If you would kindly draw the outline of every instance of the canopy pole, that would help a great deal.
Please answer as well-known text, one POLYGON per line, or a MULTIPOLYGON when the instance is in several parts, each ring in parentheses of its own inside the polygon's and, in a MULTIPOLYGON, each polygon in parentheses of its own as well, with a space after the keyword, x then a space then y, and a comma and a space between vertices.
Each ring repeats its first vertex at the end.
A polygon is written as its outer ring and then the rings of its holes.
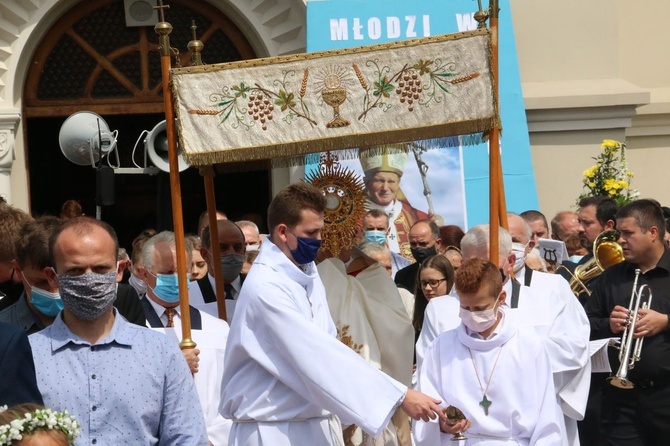
MULTIPOLYGON (((489 134, 489 194, 490 206, 489 210, 490 232, 490 238, 489 255, 492 262, 497 263, 499 256, 499 227, 508 228, 502 166, 500 152, 500 127, 498 123, 491 130, 489 134)), ((479 2, 480 10, 474 16, 482 28, 486 20, 490 19, 491 40, 492 50, 491 68, 493 76, 493 86, 495 94, 496 107, 499 111, 499 34, 498 29, 499 7, 498 0, 490 0, 488 13, 481 10, 481 0, 479 2)))
MULTIPOLYGON (((216 259, 220 259, 220 248, 219 244, 214 181, 214 170, 212 165, 200 167, 200 173, 203 177, 208 216, 208 223, 210 230, 210 244, 212 248, 210 254, 213 258, 209 260, 213 267, 212 274, 215 280, 215 294, 217 302, 217 309, 219 318, 227 321, 225 301, 225 294, 223 280, 221 263, 216 259)), ((192 32, 192 39, 187 46, 192 53, 191 66, 202 65, 202 58, 201 54, 204 47, 203 42, 197 39, 197 27, 193 19, 191 26, 192 32)))
POLYGON ((159 11, 160 21, 155 26, 155 30, 159 37, 159 48, 161 59, 162 82, 166 122, 166 131, 167 135, 173 220, 175 239, 179 289, 182 332, 182 340, 179 345, 183 349, 195 348, 196 344, 191 338, 191 324, 188 291, 187 271, 180 181, 178 163, 178 150, 176 140, 176 132, 172 92, 170 88, 170 77, 172 49, 170 45, 169 35, 172 31, 172 25, 164 20, 164 9, 168 9, 169 5, 163 5, 163 0, 158 0, 159 5, 154 8, 159 11))

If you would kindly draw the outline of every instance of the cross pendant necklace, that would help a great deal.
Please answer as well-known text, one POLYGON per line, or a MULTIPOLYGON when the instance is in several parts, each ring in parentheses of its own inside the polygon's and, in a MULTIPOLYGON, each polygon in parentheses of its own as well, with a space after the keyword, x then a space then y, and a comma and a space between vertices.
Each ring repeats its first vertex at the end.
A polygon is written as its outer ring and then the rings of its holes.
POLYGON ((492 378, 503 348, 504 344, 500 346, 499 351, 489 377, 486 384, 486 388, 483 387, 471 349, 468 346, 468 350, 471 359, 480 388, 483 398, 478 404, 483 407, 485 415, 488 416, 489 414, 489 408, 492 404, 492 401, 487 398, 488 391, 492 378))

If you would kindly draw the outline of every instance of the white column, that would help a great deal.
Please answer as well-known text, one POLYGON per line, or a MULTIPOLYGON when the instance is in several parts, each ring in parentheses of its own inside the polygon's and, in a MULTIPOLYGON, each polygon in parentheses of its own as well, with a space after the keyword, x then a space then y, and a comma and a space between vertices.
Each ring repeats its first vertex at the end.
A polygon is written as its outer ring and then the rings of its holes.
POLYGON ((7 110, 0 110, 0 194, 8 203, 12 204, 11 185, 11 171, 13 162, 15 158, 14 151, 16 129, 21 118, 20 111, 13 109, 7 110))

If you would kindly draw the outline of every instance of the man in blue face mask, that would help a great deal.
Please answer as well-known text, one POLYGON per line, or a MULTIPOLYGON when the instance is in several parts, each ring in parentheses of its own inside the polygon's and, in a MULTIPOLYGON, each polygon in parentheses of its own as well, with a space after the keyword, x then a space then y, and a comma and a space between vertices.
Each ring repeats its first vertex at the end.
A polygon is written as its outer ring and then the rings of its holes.
POLYGON ((259 255, 249 273, 242 290, 226 347, 224 376, 220 412, 224 417, 234 420, 229 444, 249 444, 247 439, 254 438, 254 444, 330 445, 343 444, 342 432, 338 417, 345 423, 357 425, 374 437, 378 437, 399 405, 412 418, 434 419, 439 411, 438 401, 412 390, 367 363, 336 337, 337 332, 329 310, 324 287, 314 262, 321 243, 321 231, 324 225, 325 198, 320 190, 303 182, 286 187, 273 199, 268 210, 268 225, 272 235, 263 242, 259 255))
MULTIPOLYGON (((365 241, 383 245, 388 247, 387 238, 389 231, 389 217, 384 211, 377 209, 371 209, 365 213, 362 223, 362 228, 364 235, 365 241)), ((396 252, 390 251, 391 255, 392 279, 398 271, 410 265, 410 261, 396 252)))
MULTIPOLYGON (((223 369, 223 357, 229 330, 228 323, 190 306, 191 336, 198 348, 181 350, 190 366, 205 418, 208 438, 213 445, 226 444, 232 422, 218 415, 223 369)), ((181 314, 177 270, 176 248, 174 232, 164 231, 149 239, 143 247, 141 257, 140 276, 146 284, 147 293, 141 300, 148 326, 155 330, 165 334, 178 344, 181 339, 181 314)), ((186 250, 189 265, 191 247, 187 243, 186 250)))
POLYGON ((55 317, 62 309, 63 305, 57 288, 53 288, 48 282, 44 269, 49 266, 48 239, 51 234, 61 223, 60 218, 45 216, 25 223, 22 227, 15 245, 16 251, 16 257, 13 261, 15 272, 22 280, 24 287, 24 291, 17 302, 0 312, 0 321, 12 324, 20 327, 29 334, 39 331, 52 323, 55 317))

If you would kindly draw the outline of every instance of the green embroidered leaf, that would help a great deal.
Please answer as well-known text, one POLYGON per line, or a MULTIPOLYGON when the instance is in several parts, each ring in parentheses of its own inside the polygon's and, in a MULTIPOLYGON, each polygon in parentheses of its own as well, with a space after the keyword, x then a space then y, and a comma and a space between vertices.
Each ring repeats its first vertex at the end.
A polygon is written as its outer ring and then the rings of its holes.
POLYGON ((445 77, 452 77, 456 75, 455 73, 437 73, 436 76, 445 77))
POLYGON ((394 89, 393 83, 390 83, 387 76, 385 76, 377 82, 374 83, 374 88, 373 95, 378 96, 382 95, 384 97, 389 98, 391 93, 394 89))
POLYGON ((275 104, 281 107, 281 111, 285 111, 289 108, 292 108, 296 106, 295 100, 294 102, 295 97, 293 93, 288 93, 283 89, 278 92, 278 97, 275 101, 275 104))
POLYGON ((246 94, 249 90, 250 92, 250 87, 248 86, 243 82, 242 82, 238 85, 234 85, 232 88, 233 91, 235 91, 235 96, 241 96, 246 99, 246 94))
POLYGON ((426 73, 430 73, 431 71, 432 70, 428 67, 433 64, 433 61, 420 59, 418 63, 413 66, 414 69, 419 71, 419 75, 423 75, 426 73))

